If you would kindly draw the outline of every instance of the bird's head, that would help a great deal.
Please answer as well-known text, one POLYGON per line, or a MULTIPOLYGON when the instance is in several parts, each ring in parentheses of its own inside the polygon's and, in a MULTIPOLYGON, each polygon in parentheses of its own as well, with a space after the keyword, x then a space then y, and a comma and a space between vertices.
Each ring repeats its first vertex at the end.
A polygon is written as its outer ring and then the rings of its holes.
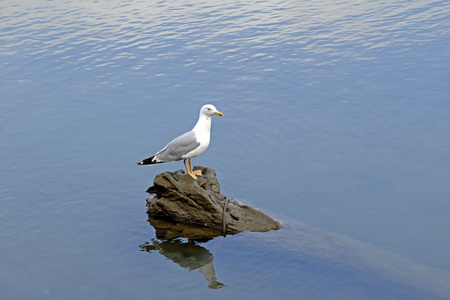
POLYGON ((216 109, 214 105, 210 104, 205 104, 201 109, 201 113, 207 115, 207 116, 211 116, 215 114, 221 116, 223 116, 223 114, 216 109))

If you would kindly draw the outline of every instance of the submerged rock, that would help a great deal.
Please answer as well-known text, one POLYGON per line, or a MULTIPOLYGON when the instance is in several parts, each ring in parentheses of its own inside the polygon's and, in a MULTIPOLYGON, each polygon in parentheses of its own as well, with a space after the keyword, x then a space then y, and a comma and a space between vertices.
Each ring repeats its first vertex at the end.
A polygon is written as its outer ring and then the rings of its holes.
MULTIPOLYGON (((230 199, 220 193, 220 186, 214 170, 210 168, 197 166, 193 170, 201 170, 203 175, 196 180, 186 174, 181 170, 174 172, 167 172, 156 175, 153 186, 146 191, 150 194, 147 199, 147 213, 150 217, 165 218, 180 223, 200 225, 209 228, 219 229, 224 234, 233 234, 244 231, 251 231, 262 232, 272 230, 276 230, 282 227, 281 222, 271 217, 257 209, 241 203, 234 199, 230 199)), ((218 231, 207 230, 208 234, 218 231)))

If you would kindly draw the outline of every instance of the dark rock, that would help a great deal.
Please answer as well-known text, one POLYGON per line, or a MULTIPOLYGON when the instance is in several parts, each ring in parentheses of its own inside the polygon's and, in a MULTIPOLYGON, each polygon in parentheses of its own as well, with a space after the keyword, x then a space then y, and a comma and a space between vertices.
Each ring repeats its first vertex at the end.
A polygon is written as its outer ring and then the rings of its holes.
MULTIPOLYGON (((209 228, 221 229, 221 233, 232 234, 244 231, 254 231, 261 232, 278 229, 282 227, 281 222, 254 208, 248 205, 243 204, 234 199, 230 199, 220 193, 220 186, 213 169, 206 167, 194 167, 194 170, 201 170, 203 175, 196 180, 186 174, 181 170, 174 172, 167 172, 156 175, 153 186, 146 191, 150 194, 147 199, 147 212, 151 217, 164 218, 172 220, 180 227, 179 223, 199 225, 209 228)), ((211 232, 218 233, 216 231, 207 230, 209 236, 211 232)), ((169 234, 174 237, 174 231, 169 234)), ((208 235, 204 238, 210 238, 208 235)))
POLYGON ((155 229, 156 238, 162 240, 170 240, 182 237, 192 241, 201 242, 206 242, 216 237, 226 235, 221 229, 213 227, 206 227, 201 225, 184 223, 175 221, 167 217, 159 217, 149 216, 148 220, 151 226, 153 226, 155 229))

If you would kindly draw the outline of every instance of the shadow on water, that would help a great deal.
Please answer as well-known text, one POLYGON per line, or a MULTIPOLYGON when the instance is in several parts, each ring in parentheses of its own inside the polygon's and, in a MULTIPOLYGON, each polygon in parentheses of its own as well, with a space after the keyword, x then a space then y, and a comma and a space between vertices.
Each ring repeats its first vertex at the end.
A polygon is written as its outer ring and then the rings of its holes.
POLYGON ((208 287, 211 289, 218 289, 226 286, 222 283, 217 281, 213 262, 214 256, 209 250, 199 244, 199 243, 208 241, 215 237, 223 235, 221 230, 218 229, 192 225, 149 217, 149 222, 155 229, 157 238, 140 245, 141 250, 151 253, 157 252, 182 267, 191 271, 197 269, 204 275, 205 279, 209 282, 208 287), (188 238, 186 242, 180 238, 188 238))
POLYGON ((209 282, 208 287, 211 289, 219 289, 226 285, 218 281, 217 282, 213 261, 214 255, 205 248, 195 242, 191 241, 184 242, 180 239, 168 240, 162 240, 152 239, 151 243, 145 243, 139 247, 143 250, 141 251, 153 252, 157 252, 169 259, 183 268, 189 269, 191 271, 197 269, 204 275, 205 279, 209 282))
POLYGON ((149 222, 156 230, 156 238, 139 246, 142 251, 147 251, 148 253, 157 252, 182 267, 190 271, 198 269, 209 283, 208 286, 211 289, 219 289, 226 286, 217 280, 213 262, 214 256, 210 251, 198 243, 205 242, 218 236, 222 236, 222 231, 215 228, 210 228, 174 222, 167 220, 151 218, 150 216, 149 222), (180 238, 188 238, 186 243, 180 238))

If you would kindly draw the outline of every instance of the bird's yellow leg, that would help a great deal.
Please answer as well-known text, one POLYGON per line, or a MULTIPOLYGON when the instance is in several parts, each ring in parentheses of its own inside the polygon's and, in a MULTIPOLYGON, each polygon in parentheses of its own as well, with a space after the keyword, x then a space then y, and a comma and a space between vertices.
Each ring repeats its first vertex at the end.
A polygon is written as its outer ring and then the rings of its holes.
POLYGON ((186 159, 184 159, 184 164, 187 172, 189 175, 190 172, 186 164, 186 159))
POLYGON ((189 167, 191 172, 192 173, 199 176, 202 176, 202 174, 201 170, 197 170, 193 171, 192 172, 191 161, 192 160, 188 159, 189 163, 189 167))
POLYGON ((188 175, 190 175, 194 180, 197 179, 196 175, 192 172, 191 167, 191 163, 189 158, 189 168, 190 166, 189 170, 186 163, 186 159, 184 159, 184 164, 188 175))

